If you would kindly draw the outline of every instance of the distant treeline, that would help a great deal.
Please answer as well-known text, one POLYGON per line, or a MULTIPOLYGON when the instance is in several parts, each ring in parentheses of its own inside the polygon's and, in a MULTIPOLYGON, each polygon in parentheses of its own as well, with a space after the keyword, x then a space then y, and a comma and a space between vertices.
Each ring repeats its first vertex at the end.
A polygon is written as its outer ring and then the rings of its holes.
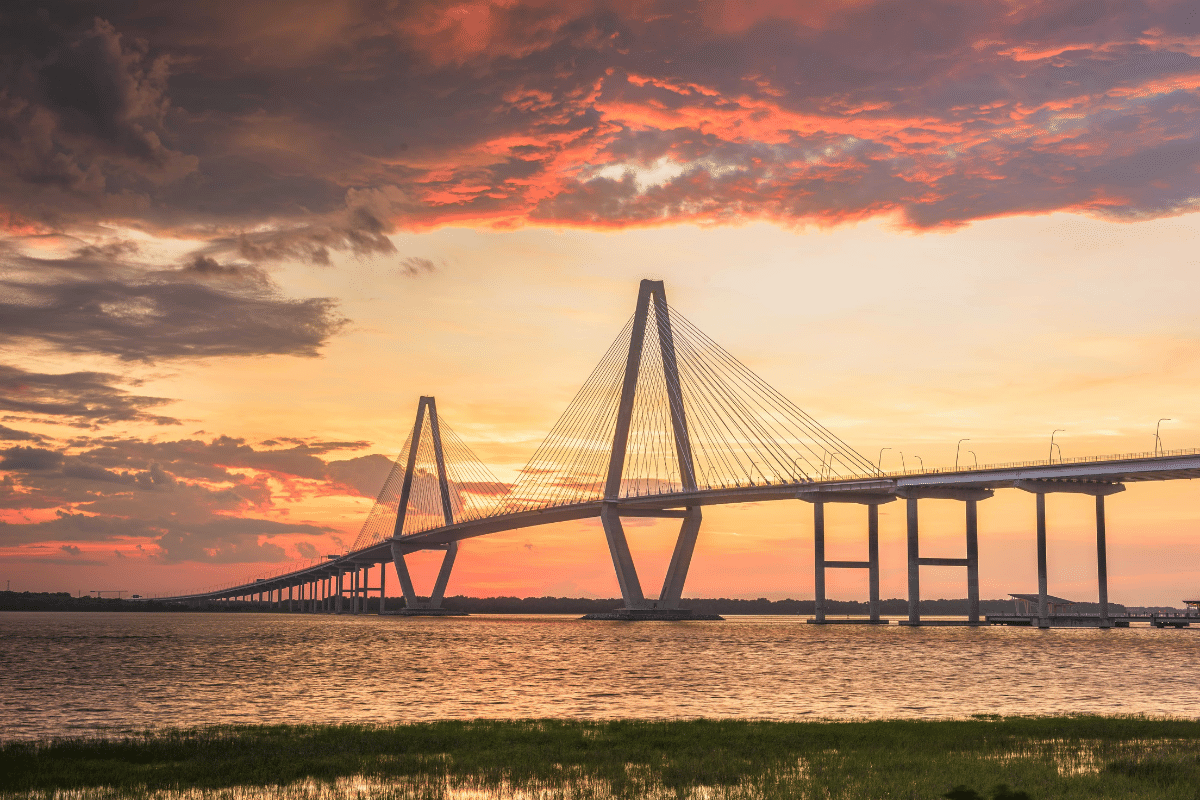
MULTIPOLYGON (((603 599, 543 597, 537 598, 497 597, 478 598, 456 596, 446 598, 443 604, 447 609, 477 613, 535 613, 580 614, 612 610, 623 605, 621 598, 603 599)), ((767 599, 685 598, 681 605, 700 613, 730 615, 811 615, 815 612, 814 601, 788 599, 773 601, 767 599)), ((964 599, 921 600, 921 613, 925 615, 967 615, 968 601, 964 599)), ((825 606, 827 615, 868 615, 868 602, 827 600, 825 606)), ((980 613, 985 614, 1014 613, 1015 607, 1012 599, 980 600, 980 613)), ((908 599, 894 598, 880 601, 880 612, 886 616, 902 616, 908 613, 908 599)), ((1099 604, 1079 603, 1074 609, 1079 613, 1098 613, 1099 604)), ((401 608, 404 604, 398 599, 389 598, 388 608, 401 608)), ((1125 607, 1110 603, 1110 613, 1123 613, 1125 607)))
POLYGON ((191 610, 181 603, 170 603, 153 600, 138 600, 81 596, 77 597, 65 592, 59 593, 0 591, 0 611, 180 611, 191 610))
MULTIPOLYGON (((128 599, 76 597, 66 593, 40 593, 0 591, 0 611, 258 611, 275 610, 269 605, 250 602, 206 602, 194 604, 144 599, 128 599)), ((445 609, 478 614, 581 614, 610 611, 623 605, 620 598, 498 597, 480 598, 455 596, 444 599, 445 609)), ((773 601, 766 599, 696 599, 683 600, 683 606, 701 613, 729 615, 813 615, 815 601, 789 599, 773 601)), ((933 616, 959 616, 968 614, 967 599, 929 599, 921 602, 921 614, 933 616)), ((826 600, 827 615, 867 615, 867 602, 826 600)), ((980 600, 981 614, 1014 613, 1014 602, 1010 599, 980 600)), ((880 601, 881 613, 886 616, 904 616, 908 611, 907 599, 894 598, 880 601)), ((1098 604, 1079 603, 1074 610, 1079 613, 1097 613, 1098 604)), ((386 610, 399 610, 405 606, 402 598, 388 597, 386 610)), ((1118 604, 1110 604, 1110 613, 1123 614, 1126 608, 1118 604)), ((378 611, 378 598, 369 601, 369 612, 378 611)), ((285 600, 280 610, 285 612, 287 604, 285 600)), ((348 610, 348 601, 343 601, 343 608, 348 610)))

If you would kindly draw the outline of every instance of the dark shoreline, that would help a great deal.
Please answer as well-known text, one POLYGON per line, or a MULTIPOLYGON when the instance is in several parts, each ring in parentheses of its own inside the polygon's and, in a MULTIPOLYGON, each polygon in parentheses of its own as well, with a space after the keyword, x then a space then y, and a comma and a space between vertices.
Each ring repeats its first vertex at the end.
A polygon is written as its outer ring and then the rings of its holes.
POLYGON ((286 789, 306 780, 332 784, 345 777, 376 782, 388 796, 442 797, 451 788, 468 787, 507 797, 517 788, 569 797, 589 788, 591 798, 638 798, 665 791, 678 797, 890 797, 937 798, 960 787, 960 798, 1003 797, 1001 783, 1031 798, 1143 797, 1192 798, 1200 780, 1200 720, 1080 716, 985 718, 937 721, 776 722, 745 720, 606 721, 523 720, 503 721, 445 721, 387 726, 350 725, 236 726, 156 731, 114 738, 81 738, 0 744, 0 792, 27 793, 105 787, 106 796, 141 797, 148 791, 198 789, 213 793, 236 786, 276 787, 280 797, 299 797, 286 789))
MULTIPOLYGON (((76 597, 66 593, 38 593, 0 591, 0 611, 62 611, 221 612, 270 612, 287 613, 286 608, 274 609, 265 604, 249 602, 214 602, 191 604, 147 599, 76 597)), ((443 606, 446 610, 480 614, 584 614, 610 611, 623 605, 620 598, 500 597, 479 598, 452 596, 445 599, 443 606)), ((789 599, 773 601, 765 599, 693 598, 684 600, 684 606, 702 614, 733 615, 813 615, 814 601, 789 599)), ((962 599, 921 600, 921 613, 931 616, 962 616, 968 614, 968 600, 962 599)), ((867 602, 826 600, 826 613, 830 615, 867 615, 867 602)), ((980 600, 980 611, 985 614, 1013 613, 1012 599, 980 600)), ((907 615, 907 599, 894 598, 880 601, 881 613, 887 616, 907 615)), ((403 598, 388 597, 387 610, 394 611, 404 607, 403 598)), ((1081 613, 1096 613, 1097 604, 1081 603, 1077 607, 1081 613)), ((1110 612, 1116 615, 1124 614, 1125 606, 1110 603, 1110 612)), ((372 599, 368 612, 377 612, 378 600, 372 599)))

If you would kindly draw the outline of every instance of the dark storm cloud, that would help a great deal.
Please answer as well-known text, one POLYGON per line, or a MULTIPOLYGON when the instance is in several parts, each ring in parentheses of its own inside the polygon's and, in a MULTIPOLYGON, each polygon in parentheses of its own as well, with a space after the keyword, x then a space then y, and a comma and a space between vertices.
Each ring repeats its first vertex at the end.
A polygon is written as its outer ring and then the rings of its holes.
POLYGON ((46 344, 66 353, 100 353, 132 362, 167 358, 264 355, 316 356, 321 346, 345 324, 329 298, 288 299, 280 296, 267 274, 249 265, 222 265, 210 256, 196 255, 181 269, 163 269, 139 263, 128 248, 118 243, 106 246, 85 246, 58 258, 36 257, 10 247, 0 251, 0 265, 6 269, 0 281, 0 332, 8 338, 46 344))
POLYGON ((39 443, 45 441, 45 437, 35 433, 14 429, 0 424, 0 441, 33 441, 39 443))
POLYGON ((392 460, 378 453, 351 459, 327 462, 327 473, 331 479, 354 490, 363 497, 374 498, 378 496, 392 467, 392 460))
POLYGON ((997 0, 938 0, 787 3, 753 0, 698 3, 379 3, 363 0, 302 3, 285 16, 264 0, 190 4, 146 1, 63 5, 43 14, 18 2, 6 47, 0 200, 15 227, 117 220, 206 238, 215 262, 330 261, 334 251, 398 259, 388 233, 457 221, 622 226, 693 220, 839 221, 898 211, 915 228, 954 224, 992 216, 1068 209, 1130 220, 1193 210, 1200 195, 1200 18, 1188 0, 1008 3, 997 0))
POLYGON ((40 448, 28 447, 14 447, 0 452, 0 470, 13 471, 42 471, 54 469, 60 466, 64 460, 61 453, 40 448))
POLYGON ((319 456, 367 447, 367 442, 306 442, 283 448, 263 449, 226 436, 206 441, 190 439, 160 442, 124 437, 80 438, 58 448, 18 446, 0 450, 0 507, 20 515, 39 511, 40 521, 0 523, 0 545, 12 546, 43 542, 117 543, 144 539, 158 557, 168 561, 205 561, 219 563, 284 560, 285 550, 270 537, 300 534, 314 536, 338 532, 333 527, 307 522, 262 518, 272 513, 277 496, 357 494, 373 498, 392 466, 391 460, 377 455, 326 461, 319 456))
MULTIPOLYGON (((173 402, 169 399, 132 394, 116 385, 124 381, 118 376, 106 373, 88 372, 53 374, 31 372, 16 367, 0 364, 0 411, 35 416, 42 419, 51 418, 74 425, 87 426, 117 422, 149 422, 160 425, 180 424, 175 418, 154 413, 155 409, 173 402)), ((33 434, 23 436, 9 436, 10 429, 0 427, 0 432, 10 439, 35 438, 33 434)))
POLYGON ((0 20, 0 72, 4 88, 0 95, 0 185, 7 187, 5 203, 31 217, 51 222, 75 215, 136 213, 156 187, 195 171, 198 158, 173 150, 165 141, 170 104, 167 95, 168 57, 149 55, 147 42, 123 36, 107 19, 76 17, 64 25, 45 10, 20 2, 11 5, 0 20))

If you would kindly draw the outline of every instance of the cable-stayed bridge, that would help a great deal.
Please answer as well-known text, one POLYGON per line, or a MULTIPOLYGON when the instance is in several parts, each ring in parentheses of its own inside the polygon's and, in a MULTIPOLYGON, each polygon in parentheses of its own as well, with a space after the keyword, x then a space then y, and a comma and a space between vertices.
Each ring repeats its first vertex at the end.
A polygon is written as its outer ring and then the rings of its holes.
POLYGON ((1104 497, 1122 491, 1126 482, 1200 478, 1200 451, 1188 451, 1021 463, 950 471, 930 470, 887 474, 729 354, 667 303, 663 282, 643 280, 632 316, 512 485, 501 482, 438 414, 434 397, 421 397, 412 430, 350 552, 303 568, 220 589, 170 598, 189 601, 249 598, 304 610, 359 613, 370 594, 385 595, 387 564, 393 564, 406 602, 402 615, 439 615, 459 545, 463 540, 508 530, 595 517, 601 520, 625 605, 607 617, 623 619, 696 619, 682 604, 682 594, 706 505, 797 499, 813 505, 816 622, 824 621, 825 576, 827 569, 866 569, 869 576, 870 622, 879 622, 878 505, 902 499, 907 503, 909 624, 920 624, 920 567, 965 567, 970 622, 979 623, 977 504, 1004 487, 1020 489, 1035 495, 1039 584, 1037 623, 1049 625, 1045 510, 1046 494, 1069 492, 1095 496, 1099 625, 1109 626, 1104 497), (624 516, 680 519, 680 531, 661 591, 649 598, 641 585, 621 521, 624 516), (963 502, 965 510, 965 557, 927 558, 920 555, 918 502, 924 498, 963 502), (832 502, 863 504, 867 509, 867 560, 825 560, 824 506, 832 502), (405 557, 420 550, 445 551, 431 595, 417 596, 405 557), (376 566, 376 586, 368 585, 376 566))

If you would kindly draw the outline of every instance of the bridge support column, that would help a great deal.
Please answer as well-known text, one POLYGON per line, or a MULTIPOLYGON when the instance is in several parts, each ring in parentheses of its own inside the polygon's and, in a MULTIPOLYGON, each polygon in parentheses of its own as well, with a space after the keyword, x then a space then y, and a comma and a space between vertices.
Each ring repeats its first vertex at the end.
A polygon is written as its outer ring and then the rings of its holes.
MULTIPOLYGON (((933 487, 905 487, 899 493, 907 499, 908 564, 909 604, 908 620, 901 622, 902 625, 919 625, 932 623, 922 623, 920 612, 920 566, 953 566, 966 568, 968 625, 980 625, 978 569, 978 538, 977 501, 993 497, 992 489, 933 487), (965 558, 920 557, 918 505, 919 499, 945 499, 963 501, 965 508, 965 558)), ((938 624, 963 624, 952 621, 938 624)))
POLYGON ((880 622, 879 554, 878 537, 878 503, 868 504, 868 548, 869 604, 869 621, 876 623, 880 622))
POLYGON ((833 621, 839 623, 880 623, 878 533, 878 506, 895 500, 895 496, 876 492, 850 491, 803 491, 796 494, 798 499, 814 504, 814 617, 811 622, 821 624, 830 622, 826 617, 826 570, 831 568, 848 569, 864 569, 868 570, 868 619, 857 618, 833 621), (824 505, 829 502, 855 503, 867 506, 868 550, 868 561, 827 560, 825 556, 825 520, 824 505))
POLYGON ((1104 497, 1124 491, 1124 484, 1092 481, 1029 479, 1015 482, 1014 487, 1036 494, 1036 521, 1038 581, 1038 600, 1037 625, 1041 628, 1050 628, 1053 621, 1049 613, 1048 577, 1047 572, 1047 539, 1045 511, 1045 494, 1050 493, 1072 493, 1094 495, 1096 503, 1096 529, 1098 600, 1100 608, 1098 627, 1107 628, 1112 626, 1108 608, 1106 529, 1104 514, 1104 497))
POLYGON ((968 622, 975 624, 980 623, 978 554, 977 499, 967 499, 966 504, 966 541, 968 616, 968 622))
POLYGON ((381 562, 379 566, 379 571, 380 575, 379 579, 380 583, 379 588, 379 603, 378 614, 383 615, 386 610, 385 606, 386 588, 386 562, 381 562))
POLYGON ((814 514, 814 620, 822 624, 825 620, 825 570, 826 564, 825 555, 824 502, 819 501, 813 504, 814 514))
POLYGON ((1101 627, 1106 628, 1111 627, 1108 604, 1108 589, 1105 508, 1104 495, 1097 494, 1095 498, 1096 508, 1097 581, 1098 585, 1098 597, 1101 627))
POLYGON ((602 506, 601 519, 624 603, 623 607, 612 612, 602 612, 585 615, 584 619, 613 619, 630 620, 657 619, 675 620, 698 619, 721 619, 714 615, 700 615, 681 608, 683 590, 702 520, 702 513, 700 507, 688 507, 682 510, 633 508, 623 511, 618 503, 607 500, 602 506), (681 527, 662 588, 656 600, 645 597, 628 545, 621 520, 622 515, 632 516, 681 519, 681 527))
POLYGON ((335 613, 339 614, 343 613, 344 586, 344 568, 339 567, 336 577, 336 594, 334 602, 335 609, 335 613))
POLYGON ((697 507, 687 507, 680 531, 660 596, 659 606, 677 610, 681 602, 683 589, 690 566, 702 520, 701 508, 697 507))
POLYGON ((1045 494, 1039 491, 1036 495, 1036 542, 1038 585, 1038 600, 1037 623, 1039 628, 1048 628, 1050 624, 1048 608, 1048 575, 1046 529, 1045 508, 1045 494))
POLYGON ((628 545, 617 507, 615 503, 604 503, 600 516, 617 577, 624 604, 625 610, 639 610, 646 607, 646 603, 628 545))
MULTIPOLYGON (((465 612, 446 611, 441 607, 459 548, 458 541, 445 545, 445 554, 433 587, 429 597, 417 596, 405 558, 405 549, 393 539, 392 545, 393 563, 405 602, 405 607, 399 612, 399 616, 464 616, 465 612)), ((382 613, 385 583, 382 576, 386 564, 381 564, 381 575, 380 592, 382 613)))
POLYGON ((908 624, 916 625, 920 623, 919 521, 918 514, 918 499, 910 496, 907 500, 907 561, 908 583, 908 624))

